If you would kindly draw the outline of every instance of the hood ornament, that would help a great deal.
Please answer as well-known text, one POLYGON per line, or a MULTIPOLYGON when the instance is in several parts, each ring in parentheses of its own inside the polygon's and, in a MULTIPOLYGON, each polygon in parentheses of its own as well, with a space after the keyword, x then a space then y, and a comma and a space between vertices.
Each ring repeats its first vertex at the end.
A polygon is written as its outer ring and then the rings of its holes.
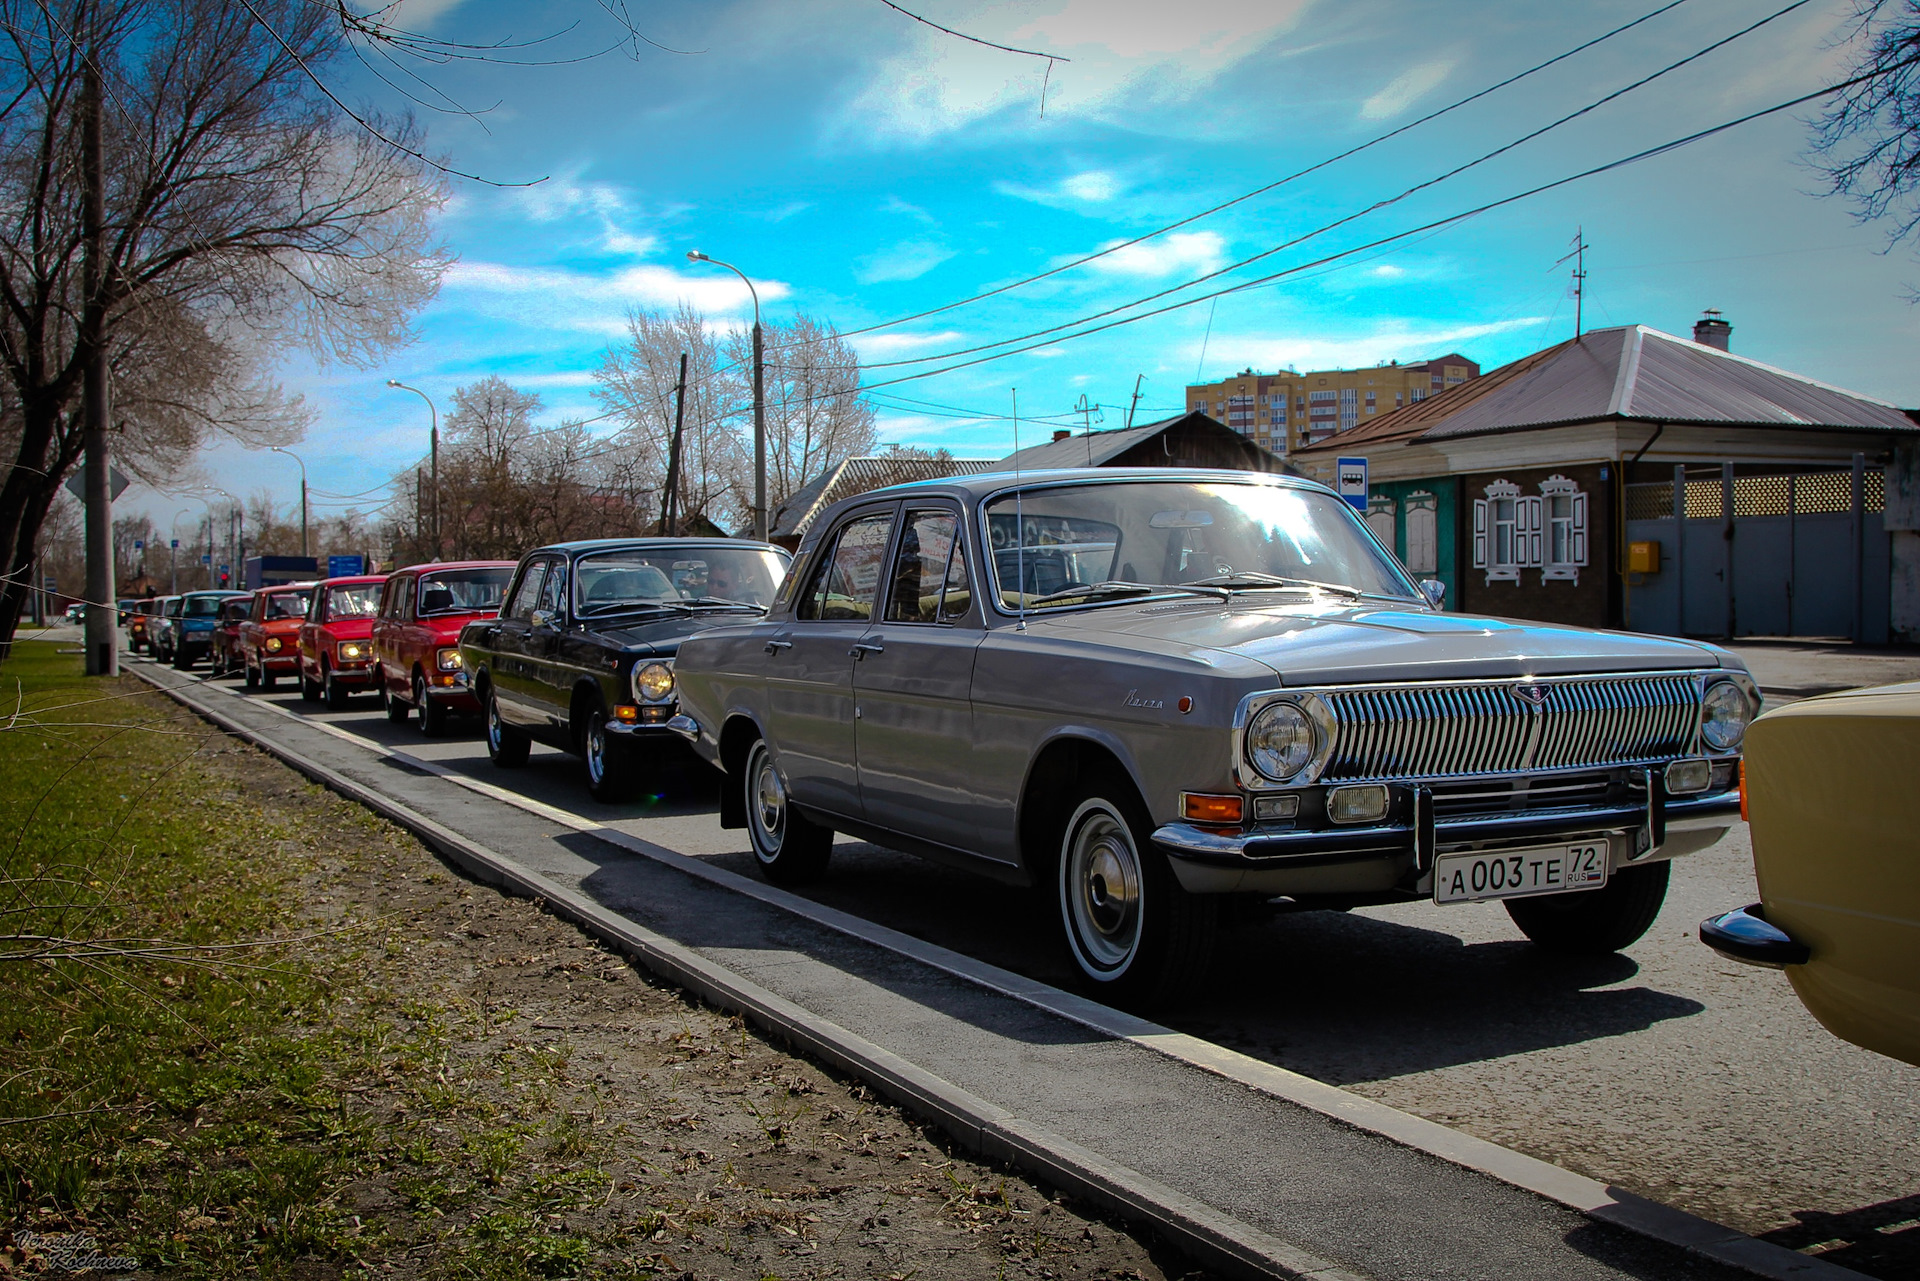
POLYGON ((1529 682, 1512 686, 1509 691, 1515 698, 1535 709, 1542 708, 1547 696, 1547 689, 1543 686, 1529 682))

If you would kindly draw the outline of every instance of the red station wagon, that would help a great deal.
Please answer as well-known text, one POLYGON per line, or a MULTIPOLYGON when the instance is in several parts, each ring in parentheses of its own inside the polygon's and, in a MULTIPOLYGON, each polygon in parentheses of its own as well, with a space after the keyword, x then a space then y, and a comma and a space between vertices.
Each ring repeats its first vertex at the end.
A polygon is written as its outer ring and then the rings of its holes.
POLYGON ((388 579, 372 632, 377 678, 389 719, 401 723, 417 708, 421 732, 432 737, 442 732, 451 713, 477 714, 481 708, 464 679, 457 639, 467 622, 496 617, 517 561, 477 561, 417 565, 396 571, 388 579))
POLYGON ((385 574, 324 579, 315 589, 305 623, 299 629, 299 670, 303 698, 309 701, 324 700, 329 709, 345 709, 353 692, 377 692, 371 637, 373 621, 378 612, 385 574))
POLYGON ((250 615, 240 628, 240 648, 246 687, 272 689, 279 675, 297 675, 299 667, 299 630, 309 609, 315 583, 304 582, 263 587, 254 591, 250 615))

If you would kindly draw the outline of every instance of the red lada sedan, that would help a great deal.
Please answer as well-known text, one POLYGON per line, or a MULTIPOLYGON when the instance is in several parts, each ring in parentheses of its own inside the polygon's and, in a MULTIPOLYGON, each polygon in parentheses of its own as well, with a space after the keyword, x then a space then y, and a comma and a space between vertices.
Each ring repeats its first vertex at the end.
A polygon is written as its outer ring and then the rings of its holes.
POLYGON ((344 710, 353 692, 377 692, 371 635, 386 575, 367 575, 326 579, 316 586, 306 620, 299 629, 299 670, 303 698, 310 702, 323 699, 329 709, 344 710))
POLYGON ((372 630, 376 676, 390 721, 401 722, 417 709, 422 733, 432 737, 443 732, 451 713, 477 714, 481 708, 465 680, 457 640, 466 623, 496 617, 517 561, 477 561, 417 565, 398 570, 389 577, 372 630))
POLYGON ((296 676, 299 668, 299 630, 309 609, 315 583, 279 584, 258 589, 253 593, 251 613, 240 629, 240 648, 246 687, 272 689, 279 675, 296 676))

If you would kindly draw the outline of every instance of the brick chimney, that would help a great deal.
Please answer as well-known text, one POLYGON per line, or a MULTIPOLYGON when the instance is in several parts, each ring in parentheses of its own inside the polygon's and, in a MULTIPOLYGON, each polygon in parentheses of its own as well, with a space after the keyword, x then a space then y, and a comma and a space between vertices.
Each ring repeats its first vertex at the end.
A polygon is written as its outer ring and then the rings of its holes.
POLYGON ((1732 325, 1720 318, 1719 309, 1708 308, 1705 312, 1702 319, 1696 322, 1693 329, 1693 339, 1697 343, 1723 351, 1730 351, 1730 336, 1732 325))
POLYGON ((1064 440, 1071 438, 1071 430, 1062 429, 1055 429, 1051 438, 1055 443, 1064 440))

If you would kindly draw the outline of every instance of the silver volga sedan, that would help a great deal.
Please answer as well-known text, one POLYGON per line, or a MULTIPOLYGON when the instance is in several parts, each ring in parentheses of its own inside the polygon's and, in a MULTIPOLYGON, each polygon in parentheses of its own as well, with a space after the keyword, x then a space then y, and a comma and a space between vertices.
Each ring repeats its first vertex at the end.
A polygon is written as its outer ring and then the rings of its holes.
POLYGON ((722 823, 746 828, 763 874, 781 884, 822 874, 835 830, 1047 892, 1079 972, 1108 999, 1153 1003, 1174 995, 1205 970, 1225 902, 1245 895, 1331 909, 1421 899, 1447 904, 1498 899, 1535 944, 1573 952, 1616 951, 1643 935, 1664 902, 1672 856, 1707 846, 1738 819, 1738 752, 1760 694, 1737 658, 1708 644, 1443 613, 1440 583, 1416 583, 1339 496, 1311 482, 1239 472, 1127 470, 983 475, 885 488, 839 504, 813 525, 767 618, 688 637, 678 653, 679 732, 726 775, 722 823))

